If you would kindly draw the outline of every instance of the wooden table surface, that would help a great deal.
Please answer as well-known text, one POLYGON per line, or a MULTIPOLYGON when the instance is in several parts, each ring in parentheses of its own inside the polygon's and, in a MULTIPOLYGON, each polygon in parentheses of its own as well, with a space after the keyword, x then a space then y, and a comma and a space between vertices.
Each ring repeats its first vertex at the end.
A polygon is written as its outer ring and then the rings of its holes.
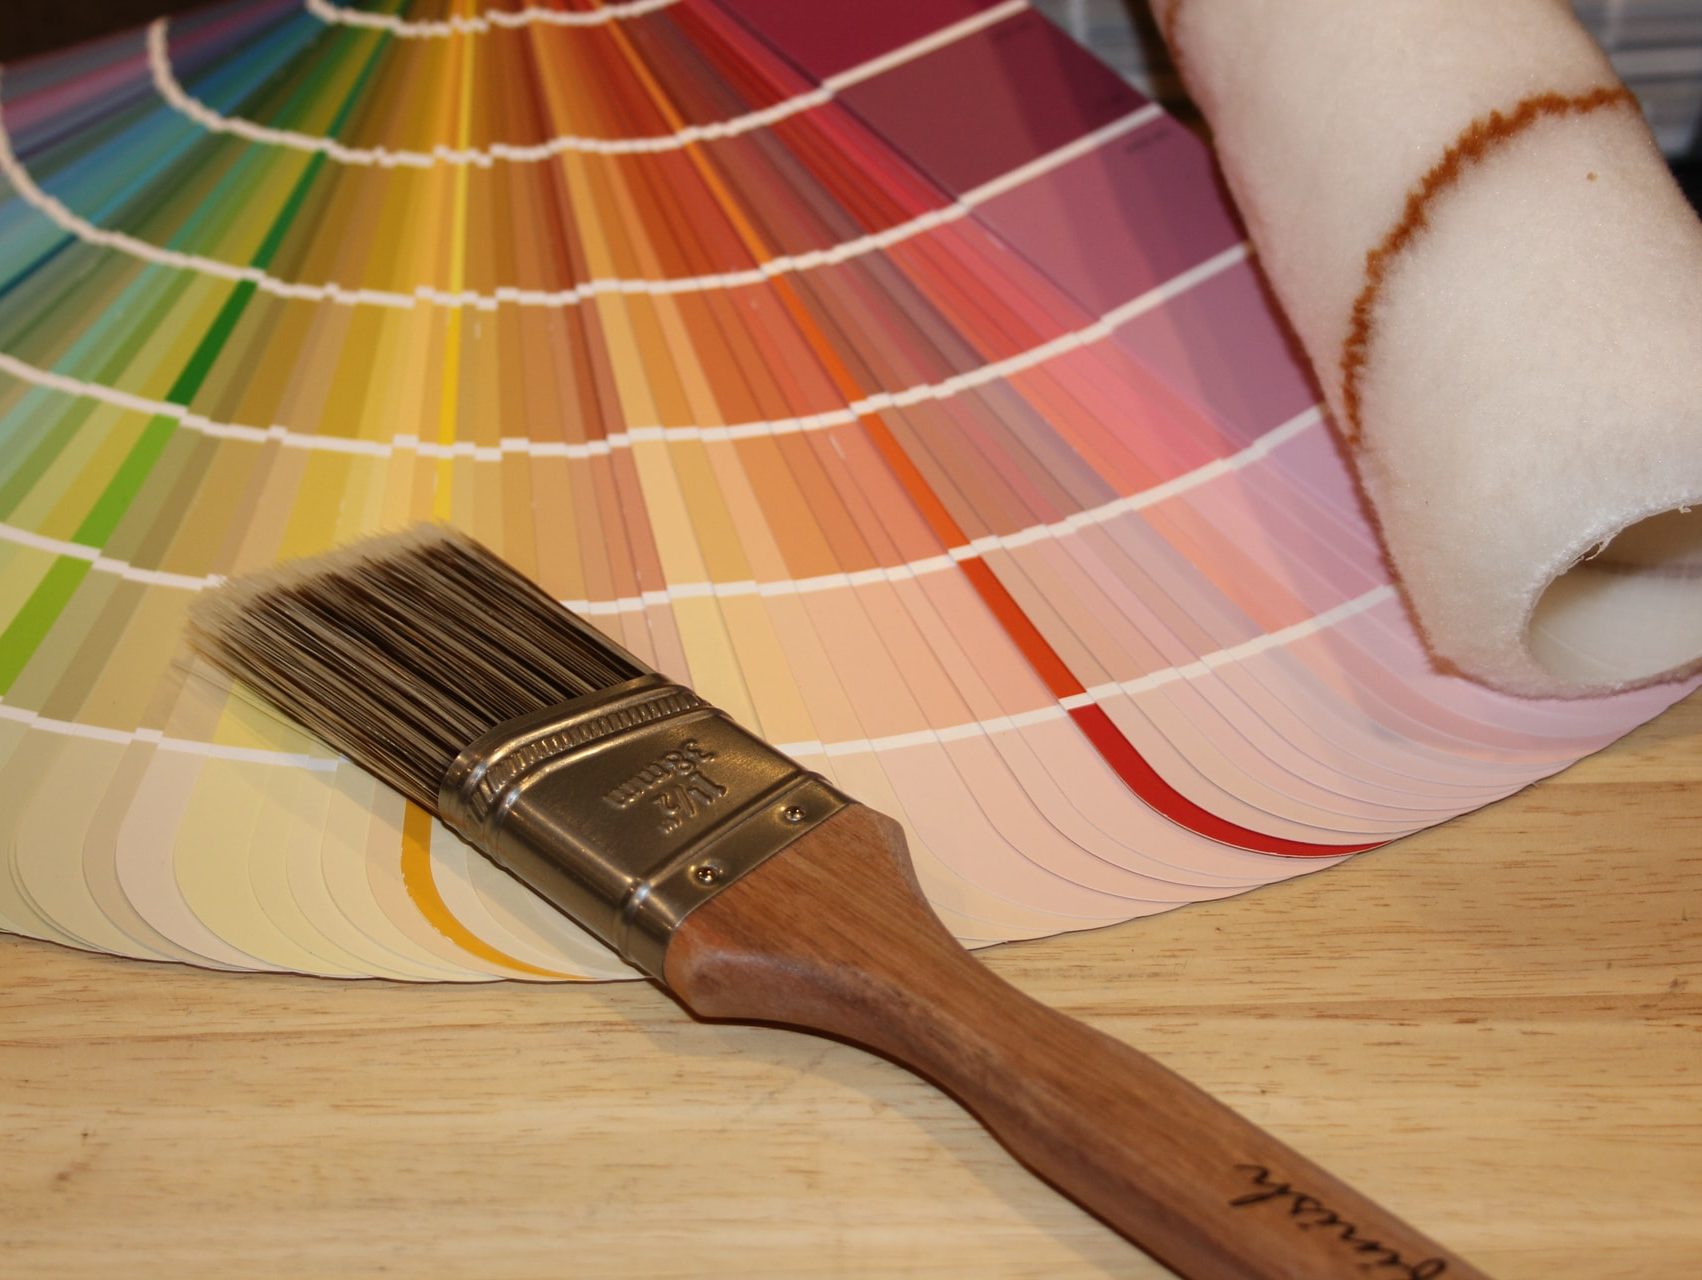
MULTIPOLYGON (((440 988, 217 974, 110 960, 7 937, 0 944, 0 1273, 13 1276, 824 1277, 1156 1277, 1162 1270, 1013 1164, 956 1106, 892 1065, 847 1046, 775 1030, 696 1024, 649 986, 440 988)), ((1505 803, 1318 876, 1145 922, 986 953, 987 961, 1021 987, 1155 1054, 1500 1277, 1591 1280, 1702 1275, 1702 698, 1691 700, 1613 749, 1505 803)))

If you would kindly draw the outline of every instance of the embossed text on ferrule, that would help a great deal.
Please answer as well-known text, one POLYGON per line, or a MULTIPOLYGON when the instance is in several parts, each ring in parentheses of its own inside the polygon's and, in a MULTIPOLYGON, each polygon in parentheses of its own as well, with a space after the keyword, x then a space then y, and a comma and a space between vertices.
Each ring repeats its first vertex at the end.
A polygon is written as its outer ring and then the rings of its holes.
POLYGON ((516 781, 536 766, 606 738, 700 708, 705 704, 690 690, 669 687, 628 704, 514 744, 479 777, 473 798, 480 813, 487 813, 516 781))
POLYGON ((661 814, 661 834, 669 834, 727 793, 727 788, 704 771, 702 766, 716 758, 714 751, 705 747, 696 739, 685 739, 674 749, 662 753, 603 796, 604 802, 614 808, 625 811, 647 798, 661 814))

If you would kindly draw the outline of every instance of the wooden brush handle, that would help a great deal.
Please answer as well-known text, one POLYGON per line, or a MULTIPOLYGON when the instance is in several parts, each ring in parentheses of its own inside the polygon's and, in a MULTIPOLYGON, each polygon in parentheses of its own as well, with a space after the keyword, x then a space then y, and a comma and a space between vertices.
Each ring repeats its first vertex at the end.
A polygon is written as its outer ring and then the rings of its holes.
POLYGON ((848 1038, 895 1058, 949 1090, 1026 1165, 1184 1276, 1199 1280, 1482 1280, 1476 1270, 1153 1060, 1026 997, 970 957, 931 914, 916 884, 898 824, 858 804, 835 816, 686 917, 666 950, 665 981, 687 1006, 704 1017, 783 1022, 848 1038))

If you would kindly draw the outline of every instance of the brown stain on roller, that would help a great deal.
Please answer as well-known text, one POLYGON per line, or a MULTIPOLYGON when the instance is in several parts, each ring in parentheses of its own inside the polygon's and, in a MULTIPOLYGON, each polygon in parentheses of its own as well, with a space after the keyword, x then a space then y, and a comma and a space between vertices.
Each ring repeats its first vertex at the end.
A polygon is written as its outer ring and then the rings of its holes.
POLYGON ((1167 40, 1173 40, 1176 15, 1182 6, 1184 0, 1154 0, 1151 8, 1156 23, 1167 40))
POLYGON ((1154 0, 1151 11, 1155 22, 1168 47, 1172 65, 1179 78, 1192 89, 1177 29, 1177 16, 1185 0, 1154 0))
POLYGON ((1362 432, 1360 378, 1368 359, 1373 310, 1392 262, 1427 227, 1429 210, 1434 200, 1461 179, 1466 168, 1483 160, 1488 153, 1545 118, 1583 115, 1616 105, 1636 106, 1636 99, 1626 87, 1614 84, 1573 96, 1550 91, 1524 98, 1508 113, 1494 111, 1471 122, 1409 194, 1401 217, 1378 245, 1366 254, 1364 284, 1353 305, 1348 335, 1344 341, 1340 362, 1345 438, 1356 445, 1362 432))

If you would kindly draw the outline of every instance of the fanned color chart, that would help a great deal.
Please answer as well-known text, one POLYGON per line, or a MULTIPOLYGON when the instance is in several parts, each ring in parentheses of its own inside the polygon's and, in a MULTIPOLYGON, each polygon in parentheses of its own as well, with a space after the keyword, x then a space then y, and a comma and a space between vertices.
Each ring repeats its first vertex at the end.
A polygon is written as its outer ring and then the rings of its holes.
POLYGON ((465 526, 639 655, 907 827, 925 888, 960 937, 985 942, 1095 926, 1230 894, 1316 868, 1496 799, 1604 745, 1690 689, 1666 685, 1605 700, 1517 701, 1432 669, 1393 587, 1352 481, 1199 142, 1020 1, 649 0, 584 8, 348 7, 326 0, 263 0, 212 8, 0 72, 0 929, 90 949, 219 967, 429 980, 620 976, 620 963, 416 810, 189 663, 180 640, 186 605, 221 577, 426 519, 465 526))

